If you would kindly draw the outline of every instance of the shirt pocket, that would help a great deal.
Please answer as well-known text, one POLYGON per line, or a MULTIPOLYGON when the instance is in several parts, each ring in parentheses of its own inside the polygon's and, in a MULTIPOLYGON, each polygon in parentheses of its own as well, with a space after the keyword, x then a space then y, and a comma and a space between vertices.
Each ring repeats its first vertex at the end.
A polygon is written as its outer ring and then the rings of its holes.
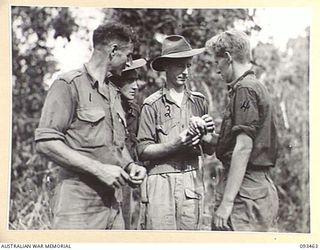
POLYGON ((253 200, 257 200, 265 198, 268 195, 269 191, 267 186, 261 186, 259 187, 241 187, 239 191, 239 196, 243 198, 253 200))
POLYGON ((236 199, 234 204, 233 211, 231 217, 231 221, 234 226, 234 230, 238 230, 237 227, 247 226, 249 225, 254 226, 255 230, 253 231, 266 231, 267 229, 273 222, 276 217, 277 211, 277 200, 270 196, 270 191, 268 186, 263 185, 258 187, 240 187, 239 195, 236 199), (241 225, 244 221, 245 225, 241 225))
POLYGON ((156 130, 158 141, 158 143, 162 143, 170 141, 173 137, 175 137, 179 135, 179 129, 177 125, 177 123, 170 119, 171 120, 168 120, 163 123, 156 126, 156 130))
POLYGON ((105 116, 105 111, 100 108, 81 108, 76 111, 77 116, 77 120, 74 125, 75 125, 74 130, 77 135, 79 144, 83 147, 90 148, 98 147, 105 145, 106 139, 106 133, 105 120, 104 122, 105 116))
POLYGON ((186 198, 187 199, 193 199, 200 200, 201 198, 201 194, 200 194, 193 190, 186 188, 184 191, 186 198))

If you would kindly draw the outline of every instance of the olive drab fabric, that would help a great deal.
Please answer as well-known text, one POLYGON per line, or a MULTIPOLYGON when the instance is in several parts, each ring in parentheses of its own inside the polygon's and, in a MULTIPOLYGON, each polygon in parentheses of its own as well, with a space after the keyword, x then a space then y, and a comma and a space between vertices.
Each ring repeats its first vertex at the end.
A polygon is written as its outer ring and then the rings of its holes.
MULTIPOLYGON (((140 219, 140 228, 151 230, 199 230, 202 219, 202 212, 204 192, 202 174, 199 168, 199 150, 189 149, 189 151, 182 152, 158 161, 150 161, 147 166, 148 174, 147 179, 142 187, 142 199, 140 219)), ((208 112, 208 105, 205 97, 201 94, 196 92, 192 92, 186 89, 181 106, 177 105, 170 96, 167 89, 163 88, 146 98, 142 107, 138 135, 138 145, 137 150, 139 156, 147 146, 151 144, 167 142, 178 135, 184 130, 188 128, 189 120, 192 116, 202 116, 208 112)))
POLYGON ((244 133, 252 139, 253 143, 252 151, 246 169, 245 175, 238 193, 234 201, 234 205, 229 220, 230 229, 236 231, 276 231, 276 224, 279 202, 277 191, 270 177, 270 168, 275 166, 277 155, 278 143, 275 116, 270 96, 265 86, 260 83, 256 78, 253 71, 249 70, 229 85, 229 102, 226 109, 220 131, 216 153, 217 158, 223 163, 224 169, 224 173, 218 186, 216 209, 220 204, 226 183, 232 155, 236 142, 236 138, 239 133, 244 133))
MULTIPOLYGON (((43 109, 39 125, 35 133, 35 140, 60 140, 73 149, 86 156, 106 164, 112 164, 125 167, 133 160, 124 152, 125 144, 125 115, 121 105, 120 91, 108 80, 102 83, 95 80, 85 66, 81 68, 67 73, 58 78, 50 88, 43 109)), ((116 191, 102 183, 94 176, 87 173, 76 172, 67 166, 62 166, 59 175, 60 183, 56 188, 53 203, 53 228, 92 229, 96 228, 107 229, 124 226, 119 203, 122 195, 120 190, 116 191)))

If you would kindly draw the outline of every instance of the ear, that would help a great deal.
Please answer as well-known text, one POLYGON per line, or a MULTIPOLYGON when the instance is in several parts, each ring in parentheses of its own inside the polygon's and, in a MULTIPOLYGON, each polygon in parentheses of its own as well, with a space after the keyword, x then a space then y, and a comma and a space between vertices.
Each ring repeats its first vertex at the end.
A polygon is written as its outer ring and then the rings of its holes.
POLYGON ((232 59, 233 61, 231 54, 227 51, 226 50, 225 54, 228 59, 228 62, 231 63, 232 63, 232 59))
POLYGON ((119 47, 118 44, 112 44, 111 47, 111 56, 113 57, 114 56, 116 51, 117 51, 119 47))

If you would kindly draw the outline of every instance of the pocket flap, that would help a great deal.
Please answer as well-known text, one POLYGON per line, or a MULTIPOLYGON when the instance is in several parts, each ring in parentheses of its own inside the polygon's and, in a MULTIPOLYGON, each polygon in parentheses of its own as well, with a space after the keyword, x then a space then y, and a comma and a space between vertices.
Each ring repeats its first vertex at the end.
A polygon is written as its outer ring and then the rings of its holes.
POLYGON ((156 128, 157 131, 165 135, 169 135, 168 134, 165 130, 162 125, 157 125, 156 128))
POLYGON ((105 117, 105 113, 104 110, 100 109, 89 109, 85 108, 87 109, 81 109, 77 110, 77 115, 80 120, 86 121, 94 123, 97 122, 105 117))
POLYGON ((185 194, 187 198, 192 199, 196 199, 200 200, 201 198, 201 194, 199 194, 196 192, 190 189, 185 189, 185 194))
POLYGON ((255 200, 263 198, 267 196, 268 194, 268 187, 263 186, 261 187, 241 187, 239 193, 240 196, 251 199, 251 200, 255 200))
POLYGON ((177 124, 175 122, 174 124, 164 123, 165 124, 160 124, 156 125, 156 130, 161 133, 165 135, 168 135, 171 131, 172 129, 176 127, 177 124))

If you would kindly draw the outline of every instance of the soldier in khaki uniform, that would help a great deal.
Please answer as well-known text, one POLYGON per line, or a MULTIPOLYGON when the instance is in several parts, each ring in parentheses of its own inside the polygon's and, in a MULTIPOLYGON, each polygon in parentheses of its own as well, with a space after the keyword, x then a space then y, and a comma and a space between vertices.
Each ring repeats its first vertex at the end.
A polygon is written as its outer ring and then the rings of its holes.
POLYGON ((223 164, 225 170, 218 187, 218 201, 214 219, 214 226, 216 230, 253 231, 266 231, 275 230, 278 207, 278 198, 277 191, 270 177, 270 169, 275 166, 277 154, 277 132, 274 109, 270 96, 265 86, 257 80, 250 64, 250 44, 249 39, 245 33, 233 29, 222 33, 210 39, 207 43, 208 48, 213 51, 218 74, 226 81, 229 92, 229 100, 223 120, 216 150, 216 156, 223 164))
POLYGON ((127 128, 128 136, 127 134, 126 143, 127 147, 132 157, 136 161, 138 161, 137 153, 136 151, 137 141, 136 137, 137 135, 138 127, 140 112, 140 108, 135 99, 138 91, 138 80, 139 76, 137 70, 142 67, 147 63, 145 59, 137 59, 132 61, 132 64, 126 67, 122 72, 122 74, 119 80, 120 89, 121 95, 122 105, 126 114, 127 128))
MULTIPOLYGON (((132 61, 132 64, 126 66, 122 73, 120 77, 113 77, 110 79, 114 82, 116 82, 121 94, 121 100, 124 110, 126 118, 126 145, 131 156, 134 161, 138 163, 137 151, 136 153, 137 141, 137 135, 138 125, 140 113, 140 108, 136 101, 136 96, 138 89, 138 82, 137 84, 138 76, 138 69, 146 64, 146 59, 138 59, 132 61)), ((133 190, 128 184, 123 187, 123 199, 122 208, 125 224, 125 229, 136 229, 136 221, 133 220, 134 209, 138 209, 138 206, 135 205, 133 198, 133 191, 137 195, 140 191, 137 189, 133 190)))
POLYGON ((190 91, 187 87, 187 83, 192 56, 199 54, 205 49, 193 49, 183 36, 173 35, 165 38, 162 45, 162 55, 154 59, 151 65, 154 70, 166 72, 166 86, 145 99, 141 112, 138 134, 138 155, 142 161, 149 161, 148 170, 148 175, 142 195, 144 205, 141 213, 142 217, 141 226, 148 230, 199 230, 201 220, 203 193, 203 183, 201 171, 199 167, 199 158, 200 152, 213 153, 213 137, 211 133, 214 127, 213 119, 208 115, 208 105, 205 97, 200 93, 190 91))
POLYGON ((59 184, 55 189, 55 193, 53 201, 53 215, 52 228, 57 229, 125 229, 120 205, 122 192, 121 187, 127 184, 140 185, 145 176, 145 168, 134 163, 125 145, 125 126, 126 122, 124 110, 121 105, 120 91, 108 78, 112 75, 120 75, 127 63, 131 64, 131 56, 133 49, 132 31, 127 27, 115 22, 110 22, 98 27, 93 34, 93 43, 94 51, 88 63, 84 64, 82 68, 67 73, 56 79, 49 91, 43 108, 39 126, 35 133, 35 138, 37 150, 62 167, 59 176, 59 184))

